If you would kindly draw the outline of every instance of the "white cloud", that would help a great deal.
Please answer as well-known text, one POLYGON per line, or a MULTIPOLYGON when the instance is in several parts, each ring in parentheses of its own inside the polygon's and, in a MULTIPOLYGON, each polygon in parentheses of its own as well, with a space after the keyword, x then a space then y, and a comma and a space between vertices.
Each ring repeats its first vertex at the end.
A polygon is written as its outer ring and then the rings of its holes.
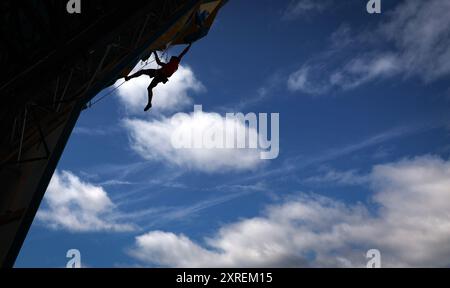
POLYGON ((342 70, 338 70, 333 73, 328 80, 331 85, 340 87, 344 89, 352 89, 372 80, 391 76, 397 74, 400 70, 399 61, 395 55, 389 54, 378 54, 370 56, 362 56, 358 58, 351 59, 344 67, 342 70))
POLYGON ((291 91, 301 91, 305 93, 316 95, 325 93, 329 90, 330 86, 326 81, 320 80, 320 75, 322 75, 322 70, 318 67, 312 67, 308 65, 305 65, 290 75, 288 79, 288 89, 291 91))
MULTIPOLYGON (((201 92, 205 90, 204 86, 196 77, 192 69, 188 66, 184 65, 180 65, 178 71, 170 77, 169 81, 165 84, 161 83, 154 89, 153 105, 152 109, 156 111, 169 112, 180 109, 192 104, 192 99, 189 95, 189 92, 201 92)), ((152 79, 144 75, 140 77, 130 80, 118 88, 117 93, 119 99, 125 106, 129 113, 142 113, 144 108, 148 100, 147 89, 152 79)), ((150 62, 151 64, 147 65, 145 69, 153 69, 158 68, 154 62, 150 62)), ((132 72, 136 72, 144 63, 139 63, 132 72)), ((116 87, 121 84, 124 80, 120 80, 116 83, 116 87)))
POLYGON ((102 187, 93 185, 82 181, 76 176, 70 172, 64 170, 60 173, 56 171, 48 187, 44 200, 47 207, 39 210, 37 214, 37 219, 53 229, 63 229, 76 232, 99 231, 130 231, 134 229, 133 225, 128 224, 117 223, 111 219, 116 216, 115 206, 108 196, 106 192, 102 187))
POLYGON ((306 63, 301 68, 294 72, 289 76, 287 84, 290 91, 299 91, 313 95, 319 95, 327 93, 335 87, 345 90, 353 89, 373 80, 382 79, 396 75, 403 71, 402 64, 396 55, 388 53, 384 54, 380 53, 371 53, 370 56, 367 54, 350 59, 339 68, 334 69, 321 62, 315 63, 306 63))
POLYGON ((324 10, 329 4, 330 3, 326 0, 319 1, 309 0, 295 0, 291 1, 287 8, 284 12, 282 16, 283 19, 288 20, 293 20, 301 16, 304 16, 309 14, 307 13, 316 12, 320 12, 324 10))
POLYGON ((450 18, 446 16, 450 8, 450 2, 445 0, 432 0, 428 1, 413 0, 401 2, 395 10, 388 14, 387 20, 371 30, 359 31, 352 31, 348 25, 344 25, 331 36, 332 45, 319 57, 305 63, 290 75, 287 84, 290 91, 299 91, 309 94, 324 94, 335 88, 346 90, 353 89, 371 81, 397 76, 405 78, 418 77, 425 83, 437 80, 450 75, 450 18))
POLYGON ((380 27, 381 34, 396 45, 399 53, 398 57, 403 67, 404 72, 412 76, 418 75, 426 81, 432 81, 450 74, 450 17, 448 17, 448 11, 450 11, 450 2, 446 0, 432 0, 426 1, 414 0, 405 2, 398 6, 391 16, 389 21, 380 27))
POLYGON ((318 195, 300 196, 289 199, 284 203, 270 206, 262 216, 242 220, 224 226, 202 245, 193 241, 186 236, 162 231, 152 231, 136 238, 136 242, 130 253, 134 257, 147 264, 180 267, 225 267, 316 266, 357 266, 364 267, 367 260, 364 255, 368 249, 376 248, 381 251, 382 267, 411 266, 427 267, 432 266, 450 266, 450 166, 450 162, 430 155, 393 163, 375 166, 369 176, 371 185, 375 191, 373 200, 378 208, 376 213, 371 213, 367 207, 362 204, 347 204, 318 195))
POLYGON ((244 126, 242 122, 224 117, 216 113, 208 113, 199 111, 189 114, 183 114, 183 117, 174 116, 170 118, 165 118, 149 120, 131 119, 125 119, 124 124, 130 135, 132 149, 145 159, 165 162, 172 165, 205 172, 215 172, 251 170, 261 165, 260 154, 259 149, 225 148, 175 148, 172 144, 172 136, 176 131, 199 131, 198 135, 194 132, 192 138, 202 140, 203 132, 207 131, 210 134, 218 135, 221 134, 231 138, 232 131, 245 131, 248 127, 249 135, 258 135, 258 132, 253 128, 244 126), (223 124, 232 129, 222 131, 223 124))
POLYGON ((215 256, 213 252, 210 252, 200 247, 191 241, 190 239, 183 235, 176 235, 172 233, 167 233, 160 231, 155 231, 136 237, 136 249, 131 250, 130 254, 135 258, 145 262, 151 259, 158 259, 158 264, 172 266, 175 262, 178 266, 185 267, 189 267, 197 261, 205 262, 215 256))

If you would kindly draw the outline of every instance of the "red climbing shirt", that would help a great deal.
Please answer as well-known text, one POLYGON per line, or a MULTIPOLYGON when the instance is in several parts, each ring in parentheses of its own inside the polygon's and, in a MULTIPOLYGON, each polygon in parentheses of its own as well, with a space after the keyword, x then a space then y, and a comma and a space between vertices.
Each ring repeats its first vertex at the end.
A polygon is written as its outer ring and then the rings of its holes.
POLYGON ((162 67, 160 71, 161 71, 162 76, 167 77, 169 77, 173 75, 178 69, 178 68, 180 61, 176 58, 172 58, 167 64, 162 67))

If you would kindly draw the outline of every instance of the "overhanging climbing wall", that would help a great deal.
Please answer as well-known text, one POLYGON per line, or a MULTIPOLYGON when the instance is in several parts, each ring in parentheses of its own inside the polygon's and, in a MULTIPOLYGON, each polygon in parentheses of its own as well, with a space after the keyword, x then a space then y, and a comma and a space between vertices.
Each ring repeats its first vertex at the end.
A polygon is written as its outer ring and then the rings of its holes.
POLYGON ((0 267, 12 267, 18 254, 72 130, 83 108, 100 91, 128 73, 140 59, 145 59, 152 51, 162 49, 168 45, 183 43, 203 37, 209 28, 217 12, 225 2, 221 0, 141 0, 130 1, 112 0, 106 1, 96 0, 82 1, 82 14, 67 14, 65 0, 33 0, 23 1, 5 0, 0 3, 0 94, 2 102, 0 109, 0 185, 0 267))

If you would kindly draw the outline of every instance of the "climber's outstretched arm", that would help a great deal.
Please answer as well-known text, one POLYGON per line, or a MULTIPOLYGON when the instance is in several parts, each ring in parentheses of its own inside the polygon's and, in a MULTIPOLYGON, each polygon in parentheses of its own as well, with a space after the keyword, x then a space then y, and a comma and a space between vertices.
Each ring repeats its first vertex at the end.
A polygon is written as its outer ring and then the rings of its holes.
POLYGON ((182 59, 184 55, 188 52, 192 44, 193 43, 189 43, 189 44, 182 52, 178 57, 180 60, 182 59))
POLYGON ((154 52, 156 63, 160 66, 164 66, 165 64, 166 63, 161 62, 156 51, 154 52))

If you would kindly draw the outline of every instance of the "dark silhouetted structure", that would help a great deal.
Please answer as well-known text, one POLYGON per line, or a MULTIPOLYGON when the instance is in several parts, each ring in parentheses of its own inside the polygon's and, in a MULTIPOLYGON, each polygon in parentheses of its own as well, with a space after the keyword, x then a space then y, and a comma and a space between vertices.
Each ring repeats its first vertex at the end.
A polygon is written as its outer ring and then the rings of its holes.
POLYGON ((82 1, 81 14, 69 14, 66 10, 67 1, 56 0, 32 1, 2 0, 0 6, 0 92, 2 103, 0 107, 0 252, 0 266, 12 268, 72 130, 81 112, 101 90, 127 75, 140 60, 146 60, 155 50, 162 50, 169 45, 186 44, 205 36, 224 0, 96 0, 82 1))

